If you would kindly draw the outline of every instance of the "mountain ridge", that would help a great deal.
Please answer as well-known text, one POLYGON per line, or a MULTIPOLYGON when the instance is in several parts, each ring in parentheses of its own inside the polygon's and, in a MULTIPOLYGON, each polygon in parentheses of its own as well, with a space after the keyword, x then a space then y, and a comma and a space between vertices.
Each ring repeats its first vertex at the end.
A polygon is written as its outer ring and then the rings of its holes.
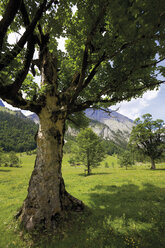
MULTIPOLYGON (((110 110, 110 114, 102 110, 98 110, 88 109, 85 112, 86 116, 91 120, 89 125, 96 134, 102 138, 106 140, 110 140, 119 145, 122 143, 127 143, 129 139, 130 134, 134 125, 133 120, 132 120, 125 116, 115 111, 110 110)), ((73 136, 77 136, 78 131, 73 128, 69 127, 67 131, 67 134, 69 134, 73 136)))
POLYGON ((125 120, 129 121, 133 123, 133 120, 132 120, 126 116, 125 116, 121 114, 116 111, 109 109, 109 113, 106 111, 98 109, 96 110, 92 109, 88 108, 90 109, 86 109, 85 112, 86 116, 90 118, 91 119, 97 120, 100 121, 102 119, 113 119, 117 120, 121 122, 123 121, 124 122, 125 120))
MULTIPOLYGON (((106 140, 111 140, 115 142, 116 144, 120 144, 120 140, 122 142, 128 142, 129 137, 133 127, 134 126, 133 122, 134 121, 129 118, 115 111, 110 110, 110 113, 107 112, 99 109, 96 110, 92 109, 87 109, 85 110, 85 114, 90 120, 90 126, 95 133, 99 136, 106 140)), ((15 115, 24 119, 29 119, 35 123, 35 124, 39 124, 39 120, 38 116, 34 113, 30 114, 31 115, 26 116, 20 111, 22 110, 17 110, 13 112, 15 115)), ((76 136, 78 132, 72 128, 68 127, 67 134, 72 134, 70 135, 76 136)), ((3 109, 4 105, 2 101, 0 99, 0 104, 2 105, 0 108, 3 109)), ((13 111, 5 108, 7 112, 8 111, 11 112, 13 111)))
POLYGON ((5 105, 3 103, 1 99, 0 101, 0 105, 1 107, 5 107, 5 105))

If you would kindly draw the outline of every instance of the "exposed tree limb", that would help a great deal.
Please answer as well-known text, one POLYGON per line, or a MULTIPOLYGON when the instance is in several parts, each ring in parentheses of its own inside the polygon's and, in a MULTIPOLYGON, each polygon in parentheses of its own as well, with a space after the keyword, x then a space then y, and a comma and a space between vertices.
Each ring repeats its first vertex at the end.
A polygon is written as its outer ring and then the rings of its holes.
MULTIPOLYGON (((122 83, 126 81, 133 72, 135 70, 147 68, 153 66, 155 66, 161 62, 165 60, 165 58, 162 58, 162 59, 155 61, 152 63, 147 64, 143 65, 138 65, 140 66, 133 69, 131 69, 129 73, 128 72, 126 77, 122 82, 122 83)), ((112 89, 110 89, 109 85, 105 87, 104 87, 97 97, 102 97, 100 96, 105 95, 112 91, 112 89)))
POLYGON ((100 23, 105 14, 107 6, 107 4, 105 4, 101 9, 99 14, 92 28, 87 36, 87 41, 86 39, 85 45, 82 62, 81 69, 79 74, 76 78, 74 77, 75 80, 72 80, 72 81, 69 87, 66 89, 65 94, 68 95, 68 93, 72 92, 76 92, 73 98, 75 98, 78 93, 82 90, 83 80, 84 82, 86 72, 88 65, 88 55, 89 49, 91 45, 92 39, 94 36, 97 30, 98 26, 100 23))
POLYGON ((2 48, 4 38, 8 29, 8 28, 11 24, 12 23, 17 12, 19 8, 22 1, 23 0, 10 0, 7 5, 6 10, 2 19, 0 22, 0 53, 2 48))
POLYGON ((97 104, 100 103, 106 104, 108 103, 112 105, 116 104, 118 102, 125 101, 123 100, 128 100, 129 98, 136 97, 137 95, 140 91, 144 91, 148 89, 150 88, 148 87, 156 86, 154 87, 161 85, 159 84, 165 83, 165 79, 164 81, 159 81, 153 84, 141 85, 143 86, 134 89, 134 93, 130 92, 128 92, 124 95, 120 96, 115 95, 108 99, 102 99, 98 98, 94 100, 93 99, 82 102, 78 104, 75 103, 74 105, 70 106, 69 110, 68 108, 68 113, 70 114, 74 112, 78 112, 86 109, 92 107, 92 108, 96 107, 97 109, 97 104))
POLYGON ((29 110, 36 113, 37 115, 41 110, 41 109, 44 105, 45 104, 44 100, 39 102, 40 101, 36 102, 30 101, 26 99, 23 98, 21 94, 18 94, 14 96, 13 95, 9 95, 10 90, 11 92, 11 88, 10 86, 6 87, 6 86, 4 87, 0 86, 1 98, 3 100, 9 104, 10 104, 14 107, 17 107, 25 110, 29 110))
POLYGON ((99 67, 104 60, 105 58, 105 51, 104 53, 100 58, 93 68, 88 76, 84 82, 82 86, 82 89, 86 88, 91 81, 94 77, 97 72, 98 67, 99 67))
POLYGON ((30 21, 28 13, 26 9, 26 7, 24 1, 22 1, 20 7, 20 11, 22 15, 22 17, 25 27, 27 27, 30 23, 30 21))
MULTIPOLYGON (((94 77, 97 72, 98 69, 102 62, 106 59, 110 60, 113 59, 113 58, 124 50, 130 47, 145 38, 142 36, 137 40, 133 40, 133 41, 122 44, 113 54, 109 55, 107 55, 105 51, 103 55, 102 55, 86 79, 85 78, 85 75, 84 76, 83 82, 81 78, 81 76, 83 74, 79 74, 79 79, 78 83, 76 84, 77 81, 73 81, 71 85, 67 90, 69 93, 69 90, 75 93, 72 96, 71 104, 73 104, 74 101, 81 91, 88 86, 88 85, 94 77)), ((86 52, 84 52, 84 56, 82 66, 86 64, 84 63, 87 63, 86 56, 86 52)), ((142 67, 140 68, 148 67, 153 65, 154 67, 155 63, 154 61, 154 63, 149 65, 145 65, 142 67)), ((100 96, 107 93, 107 90, 106 92, 105 89, 101 92, 100 96)), ((164 59, 157 61, 157 63, 158 63, 164 60, 164 59)), ((108 91, 110 91, 109 88, 108 86, 108 91)), ((92 31, 91 33, 93 33, 92 31)))
POLYGON ((28 74, 32 59, 34 54, 35 48, 35 39, 34 41, 31 37, 28 42, 27 49, 25 57, 24 66, 22 70, 17 73, 16 78, 13 84, 12 85, 12 94, 16 94, 19 90, 27 75, 28 74))
POLYGON ((81 71, 79 80, 77 88, 81 88, 81 86, 85 78, 85 72, 88 65, 88 52, 89 48, 91 45, 92 39, 94 36, 97 30, 98 26, 105 15, 107 6, 107 4, 105 4, 101 9, 99 14, 90 32, 87 38, 87 40, 85 46, 83 57, 81 71))
POLYGON ((23 48, 29 37, 33 32, 36 25, 38 21, 42 16, 42 14, 45 10, 46 4, 47 4, 47 0, 44 0, 43 2, 38 9, 35 15, 35 16, 30 24, 26 29, 26 30, 19 40, 10 53, 6 54, 6 56, 1 59, 0 62, 0 71, 10 64, 10 63, 20 52, 23 48))
POLYGON ((93 69, 91 71, 86 80, 85 79, 81 85, 81 88, 80 86, 76 88, 76 89, 72 97, 72 99, 71 104, 72 104, 79 94, 84 88, 86 88, 93 78, 97 72, 98 67, 99 67, 104 60, 105 56, 105 53, 104 53, 95 65, 93 69))

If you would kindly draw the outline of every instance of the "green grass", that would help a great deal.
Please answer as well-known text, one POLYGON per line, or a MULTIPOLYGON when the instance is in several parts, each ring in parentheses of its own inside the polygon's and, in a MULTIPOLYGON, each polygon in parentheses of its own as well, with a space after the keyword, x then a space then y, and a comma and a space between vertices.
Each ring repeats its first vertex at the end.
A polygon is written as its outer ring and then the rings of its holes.
POLYGON ((92 170, 92 176, 84 176, 84 166, 70 167, 67 161, 69 156, 64 155, 63 166, 63 174, 67 190, 73 195, 83 201, 87 207, 84 213, 72 214, 72 220, 64 228, 60 234, 52 235, 36 241, 29 234, 23 235, 13 217, 17 212, 27 194, 27 188, 29 179, 34 163, 34 156, 23 155, 21 158, 23 162, 22 168, 8 168, 0 167, 0 248, 26 248, 30 247, 45 248, 140 248, 165 248, 165 188, 164 184, 165 180, 165 164, 157 165, 158 170, 154 171, 149 170, 149 165, 141 166, 135 166, 127 170, 124 168, 119 168, 116 158, 111 157, 107 157, 100 167, 92 170), (105 162, 109 164, 109 168, 105 168, 105 162), (114 162, 114 169, 112 166, 114 162))

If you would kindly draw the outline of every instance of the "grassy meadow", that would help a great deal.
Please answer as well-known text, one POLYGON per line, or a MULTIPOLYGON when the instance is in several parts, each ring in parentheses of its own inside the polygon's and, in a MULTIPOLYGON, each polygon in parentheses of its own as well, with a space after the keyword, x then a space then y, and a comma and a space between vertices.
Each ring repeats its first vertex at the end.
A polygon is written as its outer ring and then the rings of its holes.
POLYGON ((158 170, 154 171, 149 170, 149 165, 135 166, 127 170, 124 168, 120 168, 115 157, 108 156, 101 166, 92 170, 92 175, 88 176, 84 176, 84 166, 71 167, 68 163, 68 155, 64 155, 63 166, 63 174, 67 190, 73 195, 83 201, 86 206, 84 213, 71 213, 72 221, 68 221, 64 226, 59 233, 48 235, 46 233, 44 239, 32 237, 30 234, 24 234, 19 228, 19 223, 14 220, 14 216, 17 212, 27 194, 28 183, 34 163, 35 155, 28 156, 22 153, 21 159, 23 161, 22 168, 0 167, 0 248, 28 248, 32 247, 41 248, 134 248, 161 248, 165 247, 165 163, 157 165, 158 170), (105 164, 108 164, 109 168, 106 168, 105 164))

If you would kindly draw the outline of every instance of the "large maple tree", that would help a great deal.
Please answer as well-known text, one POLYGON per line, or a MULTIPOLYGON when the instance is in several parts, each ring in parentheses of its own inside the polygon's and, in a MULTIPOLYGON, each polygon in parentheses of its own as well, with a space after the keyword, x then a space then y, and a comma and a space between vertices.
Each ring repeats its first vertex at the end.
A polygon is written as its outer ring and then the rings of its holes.
POLYGON ((129 100, 133 97, 141 96, 145 91, 159 86, 162 82, 157 79, 157 73, 164 73, 164 67, 158 67, 160 61, 164 61, 164 51, 165 44, 164 40, 165 6, 163 1, 131 0, 122 1, 118 0, 94 0, 62 0, 56 1, 10 0, 8 1, 0 1, 0 14, 2 18, 0 22, 0 97, 7 102, 22 109, 33 111, 39 116, 40 124, 37 139, 37 155, 34 169, 29 183, 28 194, 20 211, 19 216, 25 228, 31 230, 40 225, 45 228, 50 228, 56 220, 56 216, 69 210, 81 210, 85 207, 82 202, 72 196, 66 191, 61 171, 66 118, 72 118, 79 112, 89 108, 109 107, 122 100, 129 100), (26 31, 19 35, 15 44, 9 44, 10 33, 19 33, 21 29, 26 31), (58 49, 58 40, 61 36, 66 38, 65 53, 58 49), (36 82, 36 75, 40 78, 36 82))

